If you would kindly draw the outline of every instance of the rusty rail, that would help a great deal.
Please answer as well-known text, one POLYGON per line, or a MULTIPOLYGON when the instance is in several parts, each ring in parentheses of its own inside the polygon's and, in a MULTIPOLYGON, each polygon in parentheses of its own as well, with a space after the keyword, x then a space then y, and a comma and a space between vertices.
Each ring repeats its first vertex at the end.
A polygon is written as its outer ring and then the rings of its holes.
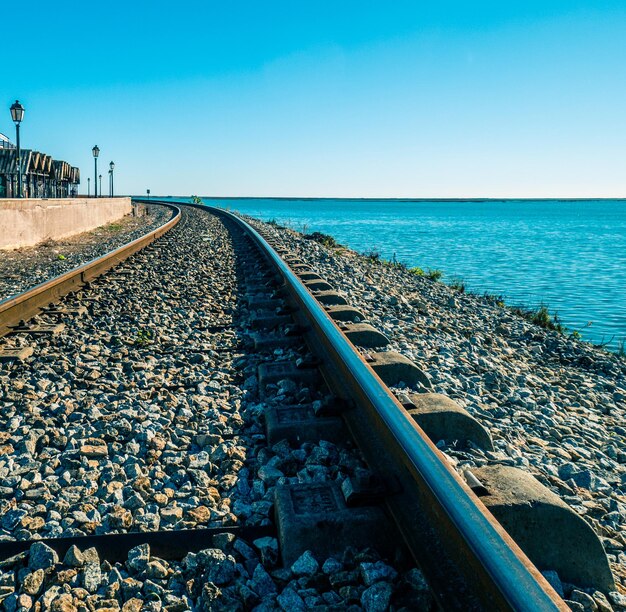
MULTIPOLYGON (((268 260, 281 275, 293 302, 299 307, 294 316, 307 326, 306 339, 312 349, 322 360, 321 370, 332 391, 355 406, 345 414, 347 423, 369 464, 399 484, 385 499, 387 510, 396 523, 411 552, 425 573, 440 605, 445 609, 521 610, 530 612, 567 609, 564 603, 531 562, 451 467, 440 453, 291 269, 258 231, 234 214, 215 208, 197 205, 193 206, 228 219, 250 235, 268 260)), ((176 216, 159 229, 107 255, 0 304, 0 335, 9 322, 28 318, 50 303, 112 267, 170 229, 181 218, 180 208, 169 205, 178 211, 176 216)), ((154 200, 135 199, 142 203, 155 203, 154 200)))
POLYGON ((88 262, 70 271, 36 286, 27 291, 0 301, 0 337, 4 336, 22 321, 26 321, 39 313, 45 308, 69 293, 77 291, 88 283, 117 265, 164 234, 177 224, 181 218, 181 211, 179 207, 168 203, 158 203, 171 209, 174 213, 172 217, 167 223, 143 236, 104 255, 88 262))
POLYGON ((294 316, 310 330, 306 335, 307 343, 322 361, 321 369, 325 379, 334 393, 350 402, 355 407, 345 413, 346 422, 371 467, 398 483, 397 489, 385 498, 385 505, 414 557, 426 575, 442 609, 520 610, 529 612, 567 610, 567 606, 524 553, 454 470, 443 456, 291 269, 259 232, 238 216, 222 209, 201 205, 191 205, 231 220, 248 233, 283 279, 292 300, 298 307, 294 316))

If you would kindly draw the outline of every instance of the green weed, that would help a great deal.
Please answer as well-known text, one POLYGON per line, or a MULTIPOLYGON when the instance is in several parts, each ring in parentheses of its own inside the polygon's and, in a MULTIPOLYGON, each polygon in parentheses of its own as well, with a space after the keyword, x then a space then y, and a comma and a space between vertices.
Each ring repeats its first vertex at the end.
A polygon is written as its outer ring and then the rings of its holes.
POLYGON ((142 328, 137 331, 134 341, 135 346, 146 346, 153 343, 154 335, 152 331, 148 329, 142 328))
POLYGON ((313 232, 310 234, 305 234, 304 237, 309 240, 312 240, 328 248, 339 248, 344 246, 337 242, 333 236, 319 232, 313 232))
POLYGON ((464 283, 461 279, 457 278, 453 278, 448 284, 449 287, 455 291, 459 293, 465 293, 466 289, 466 287, 464 283))
POLYGON ((443 271, 436 269, 429 269, 426 274, 427 278, 431 280, 436 281, 440 280, 443 275, 443 271))
POLYGON ((409 268, 408 267, 408 272, 413 275, 418 276, 424 276, 425 274, 424 270, 421 268, 417 266, 409 268))
POLYGON ((374 249, 369 249, 369 250, 362 253, 363 257, 371 262, 379 262, 381 257, 380 252, 374 249))
POLYGON ((266 222, 269 225, 277 229, 285 229, 287 228, 283 225, 279 224, 277 220, 274 217, 266 222))
POLYGON ((531 309, 520 307, 511 307, 512 311, 522 317, 534 324, 545 329, 556 331, 560 333, 565 333, 566 329, 561 323, 556 312, 552 316, 545 305, 541 305, 535 309, 531 309))

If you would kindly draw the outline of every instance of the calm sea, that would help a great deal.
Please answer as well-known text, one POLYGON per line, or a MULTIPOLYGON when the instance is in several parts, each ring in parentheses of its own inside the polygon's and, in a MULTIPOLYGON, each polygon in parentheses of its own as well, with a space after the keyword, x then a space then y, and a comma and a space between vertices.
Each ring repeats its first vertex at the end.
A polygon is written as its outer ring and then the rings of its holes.
POLYGON ((461 279, 469 290, 503 295, 509 304, 533 306, 544 304, 571 330, 579 330, 583 338, 597 343, 604 342, 616 349, 626 337, 626 200, 541 201, 408 201, 229 199, 204 198, 206 203, 237 210, 264 220, 274 220, 298 230, 315 231, 331 234, 340 242, 360 252, 374 250, 387 260, 393 257, 412 266, 442 270, 444 282, 461 279))

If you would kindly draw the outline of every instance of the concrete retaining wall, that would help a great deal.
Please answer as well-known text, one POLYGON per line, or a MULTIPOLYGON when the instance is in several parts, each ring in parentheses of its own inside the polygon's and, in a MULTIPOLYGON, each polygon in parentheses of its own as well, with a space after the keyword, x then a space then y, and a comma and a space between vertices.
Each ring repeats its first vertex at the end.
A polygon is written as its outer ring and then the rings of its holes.
POLYGON ((32 199, 0 199, 0 249, 12 249, 34 245, 45 240, 52 239, 57 240, 113 222, 131 212, 131 198, 110 198, 32 199))

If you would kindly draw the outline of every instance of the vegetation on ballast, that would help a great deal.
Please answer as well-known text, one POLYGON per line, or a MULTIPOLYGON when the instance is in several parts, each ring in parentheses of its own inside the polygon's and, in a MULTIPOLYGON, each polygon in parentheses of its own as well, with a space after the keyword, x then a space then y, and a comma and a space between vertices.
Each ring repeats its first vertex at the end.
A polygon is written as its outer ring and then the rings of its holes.
POLYGON ((335 240, 333 236, 316 231, 309 234, 304 234, 304 238, 308 240, 312 240, 328 248, 342 248, 343 246, 335 240))
POLYGON ((277 229, 287 229, 286 226, 279 224, 277 220, 274 217, 266 222, 269 225, 276 228, 277 229))
POLYGON ((144 328, 140 328, 137 332, 133 343, 137 346, 146 346, 152 343, 154 339, 154 335, 152 331, 148 329, 144 328))
POLYGON ((532 309, 516 306, 510 307, 510 310, 534 324, 545 329, 555 331, 562 334, 566 332, 566 328, 561 323, 556 313, 550 314, 547 307, 545 305, 541 305, 536 308, 532 309))
POLYGON ((438 281, 442 278, 443 274, 444 273, 440 270, 436 269, 429 269, 426 273, 427 278, 434 281, 438 281))

